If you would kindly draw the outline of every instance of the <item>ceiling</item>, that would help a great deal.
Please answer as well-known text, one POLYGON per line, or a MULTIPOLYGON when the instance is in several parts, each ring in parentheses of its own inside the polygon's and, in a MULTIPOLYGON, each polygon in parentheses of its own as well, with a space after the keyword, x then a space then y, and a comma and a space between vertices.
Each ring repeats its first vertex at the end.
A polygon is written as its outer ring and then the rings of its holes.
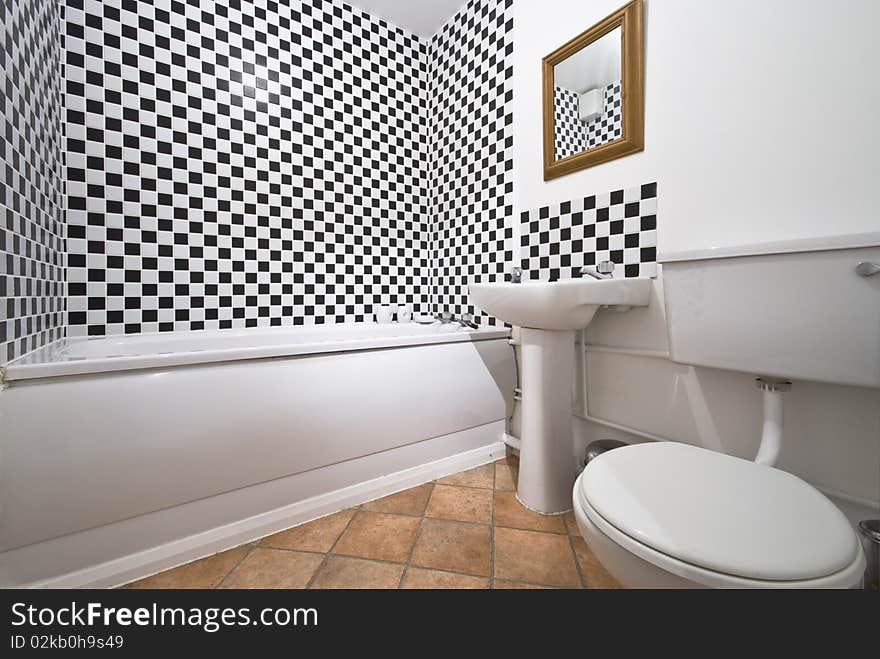
POLYGON ((597 40, 554 67, 554 81, 557 86, 580 93, 595 88, 602 88, 611 83, 621 79, 621 28, 616 29, 597 40))
POLYGON ((462 7, 466 4, 467 0, 347 0, 348 3, 363 10, 372 15, 383 18, 422 37, 430 38, 462 7))

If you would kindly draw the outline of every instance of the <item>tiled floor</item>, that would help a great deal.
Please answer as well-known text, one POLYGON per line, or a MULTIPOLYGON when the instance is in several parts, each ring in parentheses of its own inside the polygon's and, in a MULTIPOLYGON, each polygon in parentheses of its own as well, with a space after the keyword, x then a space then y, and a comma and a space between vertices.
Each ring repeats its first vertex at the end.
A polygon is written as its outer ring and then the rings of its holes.
POLYGON ((615 588, 620 587, 598 562, 580 536, 571 513, 560 516, 542 516, 525 509, 515 498, 517 463, 514 457, 465 471, 283 531, 251 543, 158 574, 125 586, 131 588, 401 588, 406 589, 615 588))

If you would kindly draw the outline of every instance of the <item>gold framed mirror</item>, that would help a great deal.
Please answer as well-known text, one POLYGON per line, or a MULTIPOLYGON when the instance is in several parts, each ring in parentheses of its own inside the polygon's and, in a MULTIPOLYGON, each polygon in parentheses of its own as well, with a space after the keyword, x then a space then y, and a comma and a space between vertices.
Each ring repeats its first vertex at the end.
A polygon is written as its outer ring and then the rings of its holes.
POLYGON ((590 167, 640 151, 644 149, 643 0, 634 0, 551 53, 542 60, 543 86, 544 179, 548 180, 590 167))

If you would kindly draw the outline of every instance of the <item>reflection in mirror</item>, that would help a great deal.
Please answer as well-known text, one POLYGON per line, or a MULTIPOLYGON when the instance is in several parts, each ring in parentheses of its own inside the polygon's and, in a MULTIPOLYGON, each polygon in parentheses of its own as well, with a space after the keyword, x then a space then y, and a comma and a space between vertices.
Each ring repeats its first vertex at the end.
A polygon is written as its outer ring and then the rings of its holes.
POLYGON ((619 26, 607 34, 589 44, 554 67, 554 119, 555 159, 559 160, 597 147, 620 138, 622 134, 622 104, 621 100, 622 80, 622 31, 619 26))

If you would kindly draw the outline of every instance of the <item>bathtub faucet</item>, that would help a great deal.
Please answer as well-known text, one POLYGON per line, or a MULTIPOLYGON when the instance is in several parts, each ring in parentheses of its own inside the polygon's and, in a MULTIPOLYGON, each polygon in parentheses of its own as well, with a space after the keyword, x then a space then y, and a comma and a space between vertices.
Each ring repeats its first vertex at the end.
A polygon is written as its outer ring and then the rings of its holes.
POLYGON ((468 327, 474 329, 478 329, 478 325, 474 321, 472 314, 467 313, 462 315, 457 321, 460 325, 464 327, 468 327))

